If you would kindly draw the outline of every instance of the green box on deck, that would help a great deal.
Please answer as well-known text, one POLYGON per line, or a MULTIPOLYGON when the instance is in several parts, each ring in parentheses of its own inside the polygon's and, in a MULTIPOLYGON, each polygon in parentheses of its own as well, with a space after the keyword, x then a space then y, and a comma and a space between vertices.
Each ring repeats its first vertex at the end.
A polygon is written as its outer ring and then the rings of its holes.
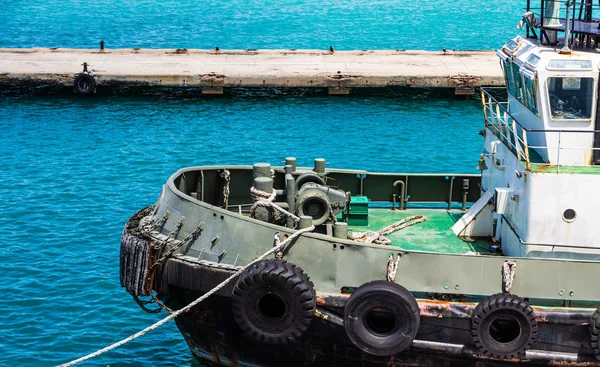
POLYGON ((350 202, 349 207, 349 211, 347 208, 343 213, 343 218, 348 217, 348 226, 368 226, 368 208, 369 198, 365 196, 352 196, 350 202))

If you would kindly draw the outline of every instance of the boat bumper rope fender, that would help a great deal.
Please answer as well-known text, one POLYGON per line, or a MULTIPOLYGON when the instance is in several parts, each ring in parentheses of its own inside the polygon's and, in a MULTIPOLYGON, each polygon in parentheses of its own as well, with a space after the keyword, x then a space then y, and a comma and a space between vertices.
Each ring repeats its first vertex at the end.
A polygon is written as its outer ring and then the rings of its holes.
POLYGON ((81 73, 75 77, 74 84, 74 90, 81 94, 91 94, 95 92, 96 88, 96 82, 93 76, 88 73, 81 73))
POLYGON ((356 347, 367 353, 378 356, 387 356, 399 353, 411 346, 420 326, 420 313, 418 304, 414 296, 406 289, 398 284, 385 281, 373 281, 361 285, 350 297, 345 307, 344 314, 344 323, 347 336, 356 347))
POLYGON ((504 293, 499 293, 486 298, 475 307, 471 321, 471 332, 475 346, 484 355, 495 358, 504 359, 523 358, 527 349, 531 347, 537 337, 538 327, 534 312, 528 302, 515 295, 504 293))
POLYGON ((282 260, 265 260, 251 267, 242 273, 236 284, 232 294, 232 309, 234 318, 245 336, 260 342, 270 344, 281 344, 293 342, 300 338, 307 329, 314 316, 316 305, 316 295, 313 285, 308 276, 300 267, 282 260))

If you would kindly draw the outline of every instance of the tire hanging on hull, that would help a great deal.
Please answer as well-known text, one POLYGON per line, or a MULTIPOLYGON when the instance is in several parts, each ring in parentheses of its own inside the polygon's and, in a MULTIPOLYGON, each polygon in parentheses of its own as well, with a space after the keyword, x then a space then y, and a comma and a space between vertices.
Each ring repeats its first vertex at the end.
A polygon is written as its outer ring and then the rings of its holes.
POLYGON ((386 281, 373 281, 362 285, 353 293, 345 307, 344 314, 344 324, 347 335, 354 345, 361 350, 367 353, 378 356, 387 356, 399 353, 411 346, 420 326, 420 313, 418 304, 414 296, 405 288, 397 284, 386 281))
POLYGON ((313 285, 308 276, 300 267, 282 260, 266 260, 255 265, 244 272, 240 277, 232 293, 232 309, 234 318, 245 336, 262 343, 273 344, 283 344, 296 341, 304 334, 313 319, 316 306, 316 295, 313 285))
POLYGON ((594 355, 596 359, 600 360, 600 307, 595 310, 590 319, 589 325, 590 333, 590 344, 594 355))
POLYGON ((531 347, 537 337, 538 327, 534 312, 528 302, 521 298, 511 294, 499 293, 486 298, 476 306, 471 321, 471 331, 474 344, 480 352, 487 356, 500 359, 523 358, 527 349, 531 347))

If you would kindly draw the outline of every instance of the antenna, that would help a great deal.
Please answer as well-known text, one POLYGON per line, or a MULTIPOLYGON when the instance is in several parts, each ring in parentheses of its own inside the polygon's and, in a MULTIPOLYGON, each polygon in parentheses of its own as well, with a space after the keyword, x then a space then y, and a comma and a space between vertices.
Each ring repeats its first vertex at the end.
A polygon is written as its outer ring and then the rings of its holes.
POLYGON ((571 49, 569 46, 569 41, 571 29, 570 30, 571 25, 570 14, 570 7, 575 4, 575 0, 567 0, 566 5, 566 11, 565 32, 565 37, 563 49, 559 50, 560 53, 571 53, 571 49))

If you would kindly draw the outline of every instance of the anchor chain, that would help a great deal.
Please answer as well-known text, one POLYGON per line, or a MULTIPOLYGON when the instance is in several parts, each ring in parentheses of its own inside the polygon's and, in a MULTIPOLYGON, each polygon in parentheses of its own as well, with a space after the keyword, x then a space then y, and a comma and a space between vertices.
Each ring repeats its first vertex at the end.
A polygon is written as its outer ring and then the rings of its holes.
POLYGON ((158 313, 162 310, 162 306, 156 309, 149 309, 146 305, 157 303, 153 294, 152 300, 143 300, 139 299, 139 297, 133 294, 132 295, 132 296, 134 300, 142 310, 146 312, 151 314, 158 313))

